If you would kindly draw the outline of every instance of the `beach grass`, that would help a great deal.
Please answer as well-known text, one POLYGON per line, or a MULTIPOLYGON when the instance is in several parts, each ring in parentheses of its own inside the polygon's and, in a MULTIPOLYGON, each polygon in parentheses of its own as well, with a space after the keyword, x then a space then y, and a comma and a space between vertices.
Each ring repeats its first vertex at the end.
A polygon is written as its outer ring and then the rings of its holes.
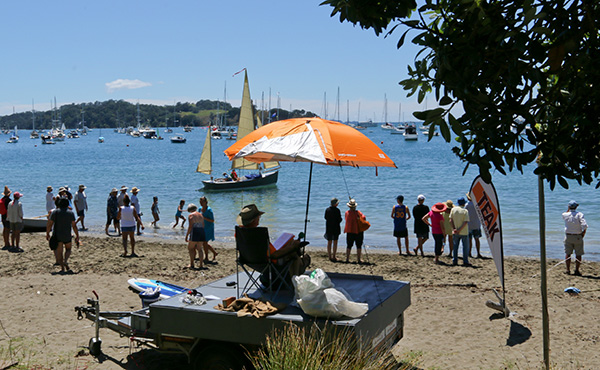
POLYGON ((399 363, 386 348, 364 348, 357 344, 356 340, 349 331, 331 332, 332 329, 322 329, 313 324, 310 328, 302 328, 289 323, 283 330, 276 330, 267 337, 266 344, 261 350, 250 355, 251 362, 257 370, 311 369, 328 370, 344 369, 349 370, 388 370, 397 369, 406 370, 413 369, 418 360, 419 355, 415 353, 399 363))

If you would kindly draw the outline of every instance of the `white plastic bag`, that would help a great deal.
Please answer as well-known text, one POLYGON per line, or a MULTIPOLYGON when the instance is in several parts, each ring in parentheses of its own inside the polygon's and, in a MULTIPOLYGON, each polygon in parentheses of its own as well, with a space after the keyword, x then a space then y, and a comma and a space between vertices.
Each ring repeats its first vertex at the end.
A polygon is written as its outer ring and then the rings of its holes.
POLYGON ((297 302, 305 313, 312 316, 336 319, 346 316, 352 318, 357 318, 363 316, 368 310, 368 304, 353 302, 340 291, 334 288, 334 285, 324 271, 320 269, 316 269, 309 275, 294 276, 293 281, 295 288, 296 298, 297 302))

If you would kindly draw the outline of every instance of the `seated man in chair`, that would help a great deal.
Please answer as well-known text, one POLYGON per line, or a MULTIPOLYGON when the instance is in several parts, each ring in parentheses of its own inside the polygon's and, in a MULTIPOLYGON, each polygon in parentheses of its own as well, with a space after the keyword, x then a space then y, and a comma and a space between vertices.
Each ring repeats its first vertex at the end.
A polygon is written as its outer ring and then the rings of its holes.
MULTIPOLYGON (((289 280, 293 276, 302 274, 310 264, 310 255, 301 252, 302 247, 308 244, 308 242, 302 242, 299 240, 294 240, 292 236, 290 240, 278 249, 271 243, 269 243, 269 247, 270 257, 276 265, 283 265, 291 261, 291 265, 289 271, 289 280)), ((258 227, 260 221, 260 217, 264 212, 259 211, 255 204, 251 204, 242 208, 237 219, 237 223, 244 228, 253 228, 258 227)))

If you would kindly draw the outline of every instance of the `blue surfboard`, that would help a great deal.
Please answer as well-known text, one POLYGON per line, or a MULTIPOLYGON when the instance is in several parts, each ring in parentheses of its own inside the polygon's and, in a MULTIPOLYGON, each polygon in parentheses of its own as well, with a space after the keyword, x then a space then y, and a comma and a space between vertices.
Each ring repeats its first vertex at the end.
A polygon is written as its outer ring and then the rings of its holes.
POLYGON ((147 289, 153 289, 159 286, 160 290, 160 298, 163 299, 168 298, 181 293, 187 292, 189 289, 187 288, 152 279, 138 278, 132 278, 128 280, 129 286, 133 289, 139 292, 145 291, 147 289))

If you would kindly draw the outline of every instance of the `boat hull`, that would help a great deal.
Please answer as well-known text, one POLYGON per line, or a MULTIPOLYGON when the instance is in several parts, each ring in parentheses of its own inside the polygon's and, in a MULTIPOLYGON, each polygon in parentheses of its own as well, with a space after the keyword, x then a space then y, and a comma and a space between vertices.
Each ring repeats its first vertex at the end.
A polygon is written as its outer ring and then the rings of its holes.
POLYGON ((22 233, 40 232, 44 232, 46 231, 47 219, 45 218, 24 218, 23 221, 23 228, 22 233))
POLYGON ((204 190, 219 191, 226 191, 244 189, 263 187, 271 186, 276 185, 278 178, 278 171, 261 175, 261 177, 244 180, 236 181, 216 181, 210 180, 202 181, 204 185, 204 190))

